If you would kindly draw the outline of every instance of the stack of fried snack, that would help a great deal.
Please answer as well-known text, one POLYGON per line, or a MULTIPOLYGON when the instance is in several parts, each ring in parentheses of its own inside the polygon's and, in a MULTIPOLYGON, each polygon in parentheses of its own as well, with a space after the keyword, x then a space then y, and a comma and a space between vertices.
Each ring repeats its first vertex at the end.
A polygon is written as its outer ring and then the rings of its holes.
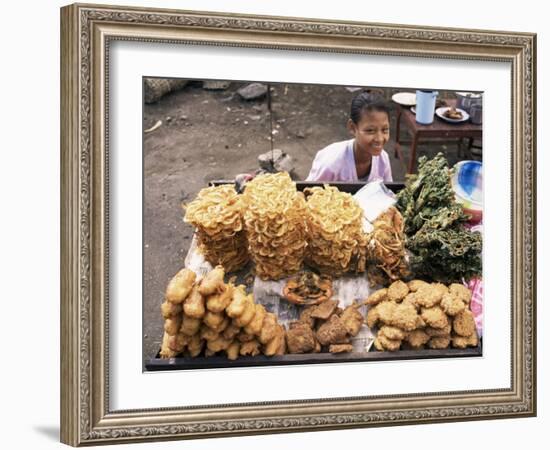
POLYGON ((380 215, 377 218, 373 223, 373 231, 369 233, 367 238, 368 242, 368 259, 370 263, 367 270, 368 277, 371 285, 386 285, 390 282, 403 278, 409 274, 408 265, 405 256, 405 249, 404 224, 402 216, 398 210, 392 206, 380 215))
POLYGON ((343 310, 339 308, 337 300, 327 300, 315 306, 306 307, 301 314, 299 320, 291 323, 286 333, 287 353, 317 353, 323 351, 328 351, 332 353, 351 352, 353 349, 350 339, 358 334, 365 319, 358 309, 361 304, 352 304, 343 310))
POLYGON ((190 223, 196 227, 200 250, 204 255, 205 259, 213 265, 222 265, 228 273, 243 267, 248 262, 249 258, 243 223, 243 204, 241 198, 232 185, 226 184, 202 189, 194 200, 184 207, 186 211, 184 221, 190 223))
POLYGON ((368 328, 379 327, 374 344, 378 351, 395 351, 401 348, 417 350, 427 347, 433 349, 444 349, 451 345, 456 348, 476 347, 479 343, 473 314, 468 308, 472 293, 463 285, 454 283, 447 286, 440 283, 430 283, 420 280, 412 280, 408 284, 398 279, 388 287, 374 292, 365 302, 369 307, 366 320, 368 328))
POLYGON ((245 224, 250 254, 255 264, 257 275, 264 280, 277 280, 300 271, 303 262, 306 245, 306 211, 305 200, 302 194, 297 192, 295 184, 286 171, 275 174, 259 175, 247 184, 243 195, 245 207, 244 214, 245 224))
POLYGON ((306 189, 308 213, 308 244, 306 260, 309 265, 316 268, 323 273, 339 276, 347 272, 364 272, 366 264, 366 236, 363 232, 362 227, 363 210, 353 197, 347 193, 341 192, 335 187, 325 185, 324 188, 316 187, 306 189))
POLYGON ((233 360, 240 356, 249 355, 254 356, 262 353, 268 356, 285 354, 285 328, 279 324, 276 316, 266 311, 262 305, 254 303, 253 294, 247 295, 243 285, 236 287, 232 283, 224 284, 224 270, 222 266, 217 266, 197 282, 194 272, 184 268, 168 284, 165 301, 160 308, 165 319, 164 334, 160 355, 163 358, 170 358, 182 353, 196 358, 204 349, 204 355, 209 356, 224 350, 229 360, 233 360))

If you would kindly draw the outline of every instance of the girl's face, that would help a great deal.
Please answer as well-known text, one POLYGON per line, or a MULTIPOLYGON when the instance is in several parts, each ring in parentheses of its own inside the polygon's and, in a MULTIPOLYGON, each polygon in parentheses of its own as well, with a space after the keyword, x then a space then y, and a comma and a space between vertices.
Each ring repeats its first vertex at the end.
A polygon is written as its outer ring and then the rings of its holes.
POLYGON ((355 124, 351 119, 348 122, 348 128, 355 139, 357 148, 360 153, 366 152, 372 156, 380 156, 384 146, 389 141, 389 118, 387 112, 375 111, 362 112, 359 123, 355 124))

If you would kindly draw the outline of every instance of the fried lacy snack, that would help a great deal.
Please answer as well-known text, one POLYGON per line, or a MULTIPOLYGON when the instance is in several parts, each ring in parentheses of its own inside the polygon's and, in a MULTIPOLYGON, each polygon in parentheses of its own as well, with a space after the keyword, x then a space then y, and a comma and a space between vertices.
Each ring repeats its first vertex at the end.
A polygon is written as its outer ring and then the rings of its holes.
MULTIPOLYGON (((267 312, 263 305, 256 304, 252 294, 247 295, 244 285, 235 286, 231 283, 224 284, 224 267, 218 266, 200 279, 195 278, 183 303, 173 303, 165 299, 160 308, 164 319, 164 334, 160 354, 160 358, 172 358, 180 355, 194 357, 201 355, 209 357, 224 351, 230 361, 244 355, 255 356, 261 353, 269 357, 286 353, 285 329, 278 321, 275 314, 267 312)), ((179 302, 180 296, 175 300, 179 302)), ((185 273, 181 270, 178 274, 185 273)))
POLYGON ((277 280, 296 273, 301 269, 306 248, 306 204, 303 195, 296 190, 296 186, 286 171, 275 174, 259 175, 247 184, 243 196, 245 206, 244 215, 244 224, 247 236, 249 252, 255 264, 256 273, 262 280, 277 280))
MULTIPOLYGON (((396 208, 392 206, 377 217, 373 224, 373 231, 367 235, 367 257, 369 262, 368 275, 371 285, 383 285, 409 275, 408 264, 405 257, 405 240, 403 219, 400 212, 396 208)), ((401 282, 408 289, 405 283, 401 282)), ((401 291, 404 287, 400 287, 401 291)))
POLYGON ((245 266, 249 259, 246 237, 243 224, 243 205, 242 197, 235 190, 233 185, 227 184, 218 186, 205 188, 201 190, 192 202, 183 206, 185 210, 184 221, 195 226, 200 247, 200 251, 204 254, 205 259, 213 265, 221 265, 229 273, 245 266))
POLYGON ((308 247, 306 253, 306 262, 311 266, 318 269, 322 273, 337 277, 347 272, 364 272, 366 268, 366 235, 363 231, 362 226, 363 210, 354 198, 350 194, 339 191, 336 187, 325 185, 324 188, 318 187, 309 188, 304 191, 307 196, 308 247))
POLYGON ((433 349, 445 349, 451 344, 456 348, 477 347, 479 340, 472 312, 467 308, 472 294, 465 286, 456 283, 449 286, 439 283, 428 283, 422 280, 412 280, 407 283, 397 280, 388 287, 374 292, 361 303, 368 306, 366 321, 367 326, 372 329, 378 328, 374 346, 380 351, 396 351, 402 349, 418 350, 427 347, 433 349))

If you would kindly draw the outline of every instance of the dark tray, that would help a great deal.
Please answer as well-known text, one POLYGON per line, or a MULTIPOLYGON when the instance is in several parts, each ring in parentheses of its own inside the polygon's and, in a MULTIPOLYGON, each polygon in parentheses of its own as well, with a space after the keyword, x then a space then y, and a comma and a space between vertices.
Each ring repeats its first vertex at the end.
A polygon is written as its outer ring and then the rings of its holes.
POLYGON ((231 361, 224 356, 198 357, 193 358, 187 357, 179 357, 168 359, 161 359, 158 354, 145 363, 145 370, 150 371, 225 368, 239 367, 272 366, 307 364, 315 364, 353 362, 384 361, 397 360, 412 360, 465 357, 482 357, 482 341, 477 347, 464 349, 422 350, 402 350, 395 352, 380 352, 375 350, 363 353, 348 353, 336 354, 324 353, 302 354, 291 354, 269 357, 263 355, 238 357, 238 359, 231 361))

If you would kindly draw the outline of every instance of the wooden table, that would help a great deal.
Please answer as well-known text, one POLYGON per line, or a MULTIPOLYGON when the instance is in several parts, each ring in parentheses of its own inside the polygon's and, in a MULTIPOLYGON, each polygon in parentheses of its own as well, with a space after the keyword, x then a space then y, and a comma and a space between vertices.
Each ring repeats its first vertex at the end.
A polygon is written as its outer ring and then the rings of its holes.
MULTIPOLYGON (((482 125, 477 125, 468 121, 459 123, 449 123, 435 116, 432 124, 424 125, 417 123, 415 114, 411 112, 410 107, 397 104, 396 128, 395 137, 396 142, 395 147, 395 156, 399 158, 407 168, 407 173, 413 173, 416 162, 416 152, 419 139, 450 138, 455 138, 460 139, 460 145, 462 138, 470 138, 470 143, 475 139, 482 139, 482 125), (412 139, 410 149, 410 158, 407 165, 401 150, 401 144, 399 135, 401 119, 412 139)), ((448 107, 456 105, 456 100, 447 100, 448 107)))

